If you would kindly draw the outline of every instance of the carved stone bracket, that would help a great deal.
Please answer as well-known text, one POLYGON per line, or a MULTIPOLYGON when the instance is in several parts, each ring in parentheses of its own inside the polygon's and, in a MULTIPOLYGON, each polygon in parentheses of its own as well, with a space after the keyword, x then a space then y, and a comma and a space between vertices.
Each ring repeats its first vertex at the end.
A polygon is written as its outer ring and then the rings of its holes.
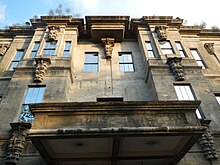
POLYGON ((202 125, 207 127, 207 129, 205 133, 203 134, 199 140, 199 143, 204 152, 205 157, 207 160, 214 159, 218 159, 218 153, 217 153, 214 141, 214 137, 211 135, 211 131, 209 130, 208 126, 211 121, 212 120, 207 120, 207 122, 202 123, 202 125))
POLYGON ((20 154, 23 150, 25 146, 26 142, 26 139, 28 134, 28 130, 31 128, 31 124, 29 123, 11 123, 12 131, 11 138, 9 139, 9 143, 7 148, 6 165, 14 165, 18 164, 19 158, 20 158, 20 154))
POLYGON ((160 40, 166 40, 167 38, 167 33, 166 32, 167 26, 156 26, 155 28, 155 32, 156 32, 159 39, 160 40))
POLYGON ((207 52, 211 55, 215 55, 214 44, 215 43, 205 43, 204 46, 207 52))
POLYGON ((0 56, 4 56, 4 55, 9 47, 9 44, 0 44, 0 56))
POLYGON ((167 60, 167 64, 170 66, 171 70, 177 81, 181 81, 185 80, 184 75, 183 67, 181 63, 182 58, 180 57, 168 57, 167 60))
POLYGON ((43 81, 44 77, 47 72, 47 69, 50 64, 51 64, 51 60, 48 58, 35 58, 36 64, 35 76, 34 81, 36 83, 41 83, 43 81))
POLYGON ((113 48, 114 44, 114 38, 102 38, 101 40, 105 48, 105 58, 107 59, 111 59, 112 55, 113 48))
POLYGON ((58 26, 48 26, 46 32, 47 30, 47 40, 52 42, 53 41, 57 41, 58 33, 60 31, 60 27, 58 26))

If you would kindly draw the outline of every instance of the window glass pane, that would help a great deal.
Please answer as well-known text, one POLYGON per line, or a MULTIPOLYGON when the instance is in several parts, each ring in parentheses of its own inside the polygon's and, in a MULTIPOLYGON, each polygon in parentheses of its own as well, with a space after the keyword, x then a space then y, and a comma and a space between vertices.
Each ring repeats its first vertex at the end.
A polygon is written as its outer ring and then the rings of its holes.
POLYGON ((18 61, 22 58, 24 51, 17 51, 17 52, 13 60, 16 60, 14 61, 18 60, 18 61))
POLYGON ((36 56, 36 52, 31 52, 31 58, 34 58, 36 56))
POLYGON ((12 68, 16 68, 18 66, 19 62, 12 62, 10 67, 9 70, 9 71, 13 71, 14 69, 12 68))
POLYGON ((69 51, 64 51, 63 56, 63 57, 67 58, 70 57, 69 51))
POLYGON ((162 49, 162 53, 165 54, 173 54, 173 50, 171 49, 162 49))
POLYGON ((182 50, 182 47, 180 43, 178 42, 176 42, 176 47, 177 45, 178 50, 182 50))
POLYGON ((64 50, 70 50, 71 42, 70 41, 66 41, 64 50))
POLYGON ((33 51, 37 51, 39 47, 40 43, 39 42, 35 42, 33 49, 33 51))
POLYGON ((199 55, 197 50, 191 50, 191 52, 193 56, 194 59, 197 60, 201 60, 200 56, 199 55))
POLYGON ((199 67, 200 66, 203 68, 201 69, 205 69, 205 67, 202 61, 196 61, 199 67))
POLYGON ((179 52, 181 57, 185 57, 185 54, 183 50, 182 51, 180 50, 179 52))
POLYGON ((120 63, 132 63, 133 62, 132 59, 131 54, 120 54, 119 57, 120 63))
POLYGON ((146 42, 146 44, 145 42, 147 50, 152 50, 152 47, 150 42, 146 42))
POLYGON ((219 104, 220 106, 220 95, 216 95, 215 98, 216 96, 217 101, 219 104))
POLYGON ((168 41, 163 41, 159 42, 161 48, 172 48, 170 42, 168 41))
POLYGON ((87 63, 98 63, 98 55, 94 54, 85 54, 85 57, 84 62, 87 63))
POLYGON ((35 103, 41 103, 42 102, 45 89, 45 87, 40 87, 42 88, 38 88, 38 93, 37 97, 35 101, 35 103))
POLYGON ((149 58, 150 57, 154 57, 154 55, 153 51, 148 51, 149 58))
POLYGON ((84 64, 84 72, 98 72, 98 65, 96 64, 84 64))
POLYGON ((28 89, 25 99, 24 104, 28 104, 31 103, 32 96, 33 94, 34 88, 28 88, 28 89))

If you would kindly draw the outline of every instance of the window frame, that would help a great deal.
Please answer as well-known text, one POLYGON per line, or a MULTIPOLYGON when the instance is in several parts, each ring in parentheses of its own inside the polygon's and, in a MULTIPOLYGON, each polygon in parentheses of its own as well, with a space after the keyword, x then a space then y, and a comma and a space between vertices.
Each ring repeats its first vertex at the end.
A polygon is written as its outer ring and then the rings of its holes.
POLYGON ((118 53, 119 61, 119 67, 121 72, 127 73, 131 72, 135 72, 134 63, 132 52, 120 52, 118 53), (122 58, 123 54, 126 55, 130 55, 130 58, 125 59, 124 57, 122 61, 120 57, 121 56, 122 58), (132 68, 131 70, 129 69, 132 68), (126 61, 127 60, 129 61, 126 61))
POLYGON ((190 51, 194 60, 196 61, 197 65, 202 67, 202 69, 207 69, 208 68, 205 62, 204 61, 204 60, 201 55, 198 49, 196 48, 190 48, 190 51), (195 54, 191 52, 194 51, 198 54, 196 54, 197 56, 197 57, 193 55, 195 54))
POLYGON ((97 52, 85 52, 84 55, 84 63, 83 72, 87 73, 94 72, 98 72, 99 70, 99 53, 97 52), (92 58, 88 56, 90 55, 97 56, 95 61, 92 61, 95 59, 91 59, 93 60, 91 61, 87 59, 92 58), (89 69, 90 68, 92 69, 89 69))
POLYGON ((63 51, 63 58, 69 58, 70 56, 71 45, 71 41, 65 41, 65 43, 63 51), (68 46, 69 45, 67 50, 67 42, 68 44, 69 42, 68 46), (67 56, 66 57, 66 55, 67 55, 67 56))
MULTIPOLYGON (((176 95, 179 101, 188 100, 194 101, 197 100, 195 93, 190 84, 173 84, 176 95), (181 86, 184 87, 184 89, 183 88, 181 89, 180 88, 178 89, 176 88, 181 86), (177 93, 181 93, 181 96, 180 95, 177 93), (183 95, 183 92, 187 92, 185 93, 183 95), (186 87, 187 87, 189 88, 186 89, 186 87), (179 92, 177 90, 180 90, 179 92), (183 98, 179 98, 181 97, 182 97, 183 98), (184 91, 182 90, 186 90, 184 91)), ((198 119, 202 119, 204 118, 204 114, 201 109, 200 106, 196 111, 196 115, 198 119)))
POLYGON ((187 57, 186 52, 184 48, 182 43, 180 42, 182 41, 175 41, 176 46, 178 51, 179 51, 180 57, 184 57, 182 58, 187 57), (179 44, 179 45, 178 46, 178 44, 179 44))
POLYGON ((26 91, 25 90, 25 95, 22 106, 22 110, 19 116, 19 122, 32 122, 34 118, 34 117, 30 110, 28 105, 31 104, 37 103, 41 103, 43 102, 44 94, 46 89, 46 85, 29 85, 26 91), (30 91, 30 90, 32 87, 35 91, 30 91), (37 94, 36 96, 36 91, 36 90, 34 89, 38 89, 37 94), (39 97, 39 92, 41 92, 40 96, 40 100, 39 97), (34 95, 35 97, 33 97, 34 95), (34 100, 32 99, 34 98, 34 100), (40 89, 41 88, 43 89, 40 89))
POLYGON ((153 45, 151 41, 145 41, 145 46, 147 50, 148 56, 150 58, 156 58, 155 52, 153 48, 153 45), (149 48, 149 46, 150 46, 150 47, 149 48))
POLYGON ((174 54, 175 54, 175 52, 171 43, 170 40, 162 40, 157 42, 159 42, 160 49, 163 55, 174 54), (166 45, 167 42, 169 45, 169 47, 162 46, 162 45, 166 45), (167 51, 171 51, 171 53, 164 53, 167 51), (160 44, 163 43, 165 44, 160 44))
POLYGON ((20 60, 24 57, 25 51, 24 49, 17 49, 16 53, 13 59, 10 64, 9 68, 7 69, 10 71, 14 71, 14 67, 15 69, 19 64, 20 60), (17 53, 21 52, 23 53, 19 56, 18 57, 19 54, 17 53))
POLYGON ((57 45, 57 41, 52 41, 54 42, 48 41, 46 41, 44 46, 43 53, 44 56, 53 56, 57 55, 55 54, 57 45), (51 45, 56 45, 54 46, 48 46, 48 44, 51 45), (48 52, 50 53, 47 53, 48 52))
POLYGON ((31 52, 31 58, 35 58, 38 50, 40 46, 40 41, 35 41, 31 52), (36 45, 38 45, 36 49, 35 48, 36 45))

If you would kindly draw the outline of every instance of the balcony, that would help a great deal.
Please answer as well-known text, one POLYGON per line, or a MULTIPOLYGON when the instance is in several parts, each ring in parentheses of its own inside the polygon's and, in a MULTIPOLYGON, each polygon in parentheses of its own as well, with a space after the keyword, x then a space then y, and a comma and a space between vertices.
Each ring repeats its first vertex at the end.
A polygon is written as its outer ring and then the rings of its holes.
POLYGON ((198 107, 201 101, 156 101, 154 102, 94 102, 72 103, 51 103, 31 104, 30 108, 35 117, 31 130, 29 132, 29 137, 35 145, 39 152, 48 164, 55 165, 136 165, 144 165, 148 164, 155 165, 172 165, 177 164, 193 145, 197 140, 205 131, 205 127, 201 126, 196 116, 195 111, 198 107))

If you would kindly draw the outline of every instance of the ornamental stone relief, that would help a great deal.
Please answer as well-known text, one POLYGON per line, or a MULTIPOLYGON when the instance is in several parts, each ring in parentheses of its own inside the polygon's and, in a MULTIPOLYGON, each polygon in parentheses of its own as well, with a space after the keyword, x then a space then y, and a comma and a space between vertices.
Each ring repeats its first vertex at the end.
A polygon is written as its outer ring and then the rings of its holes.
POLYGON ((169 65, 172 72, 175 77, 176 80, 179 81, 184 81, 184 79, 185 81, 183 68, 181 62, 182 58, 180 57, 169 57, 167 60, 167 64, 169 65))
POLYGON ((111 59, 112 55, 113 48, 114 44, 114 38, 102 38, 101 40, 105 48, 105 58, 107 59, 111 59))
POLYGON ((166 40, 167 39, 167 35, 166 31, 167 27, 165 26, 156 26, 155 28, 155 32, 156 32, 159 39, 160 40, 166 40))
POLYGON ((48 67, 51 63, 50 59, 48 58, 35 58, 36 64, 35 75, 34 82, 37 83, 41 83, 43 81, 44 77, 47 72, 48 67))
POLYGON ((215 55, 214 44, 215 43, 205 43, 204 46, 207 52, 211 55, 215 55))
POLYGON ((0 44, 0 56, 4 56, 4 55, 9 47, 9 44, 0 44))
POLYGON ((58 33, 60 29, 59 26, 48 26, 46 32, 47 30, 47 40, 53 42, 51 41, 56 41, 58 36, 58 33))
POLYGON ((31 128, 31 124, 29 123, 11 123, 12 131, 12 132, 11 136, 8 142, 7 152, 6 159, 6 165, 14 165, 18 164, 18 163, 20 156, 20 155, 24 148, 26 143, 26 139, 28 134, 28 130, 31 128))

